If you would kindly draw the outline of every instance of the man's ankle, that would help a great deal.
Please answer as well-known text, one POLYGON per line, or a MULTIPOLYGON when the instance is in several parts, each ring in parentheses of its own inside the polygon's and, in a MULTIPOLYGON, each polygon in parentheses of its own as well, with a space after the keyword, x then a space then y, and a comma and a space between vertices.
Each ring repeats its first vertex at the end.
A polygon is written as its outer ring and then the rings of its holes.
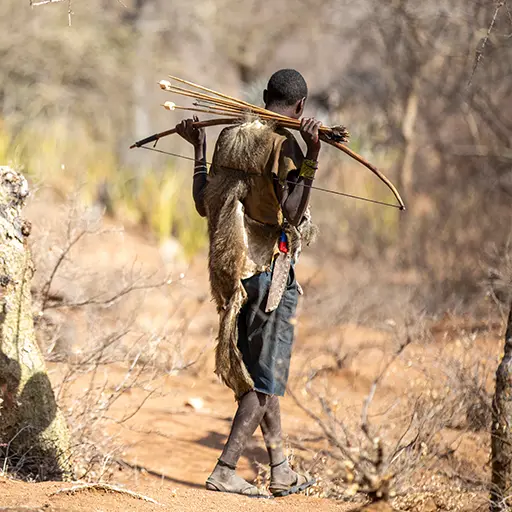
POLYGON ((278 459, 275 463, 272 460, 270 464, 271 471, 278 471, 281 469, 288 468, 289 466, 288 462, 288 458, 283 455, 282 457, 278 459))
POLYGON ((231 464, 224 461, 220 459, 218 459, 217 463, 213 471, 213 474, 215 474, 227 476, 227 475, 235 473, 236 469, 236 465, 231 464))

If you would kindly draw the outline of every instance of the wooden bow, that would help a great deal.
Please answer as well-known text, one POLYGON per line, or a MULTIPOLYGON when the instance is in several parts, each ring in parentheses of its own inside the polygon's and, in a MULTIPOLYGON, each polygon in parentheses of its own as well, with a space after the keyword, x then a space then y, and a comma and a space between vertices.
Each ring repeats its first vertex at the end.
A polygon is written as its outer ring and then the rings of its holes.
POLYGON ((399 209, 403 211, 406 209, 405 205, 398 191, 391 181, 376 167, 361 156, 346 146, 338 142, 327 139, 320 133, 320 139, 324 142, 342 151, 366 167, 373 173, 391 190, 399 205, 399 209))
MULTIPOLYGON (((214 126, 236 124, 247 118, 259 118, 265 121, 270 121, 288 129, 300 130, 300 121, 232 97, 186 80, 173 76, 169 76, 173 80, 190 87, 196 90, 188 89, 171 84, 168 80, 159 81, 160 89, 183 96, 195 99, 194 107, 181 107, 172 102, 165 102, 163 106, 169 110, 184 110, 222 116, 221 118, 204 121, 194 122, 193 126, 197 128, 204 128, 214 126)), ((397 189, 385 175, 361 156, 342 143, 348 141, 348 133, 344 126, 336 126, 332 127, 323 126, 319 127, 319 136, 321 141, 342 151, 366 167, 382 181, 392 192, 398 203, 397 208, 405 211, 405 205, 397 189)), ((157 143, 160 138, 176 133, 176 127, 138 141, 129 148, 142 147, 152 142, 157 143)))
MULTIPOLYGON (((380 179, 392 192, 398 203, 398 207, 401 211, 406 209, 405 205, 398 191, 391 181, 377 168, 372 164, 366 160, 360 155, 341 143, 336 141, 331 140, 326 136, 320 133, 320 138, 323 142, 332 146, 340 150, 366 167, 380 179)), ((154 147, 161 138, 177 133, 176 127, 168 130, 154 134, 144 139, 134 142, 130 147, 130 149, 141 147, 154 142, 154 147)), ((205 121, 194 122, 193 126, 197 128, 205 128, 215 126, 235 124, 240 123, 240 118, 221 118, 219 119, 213 119, 205 121)))

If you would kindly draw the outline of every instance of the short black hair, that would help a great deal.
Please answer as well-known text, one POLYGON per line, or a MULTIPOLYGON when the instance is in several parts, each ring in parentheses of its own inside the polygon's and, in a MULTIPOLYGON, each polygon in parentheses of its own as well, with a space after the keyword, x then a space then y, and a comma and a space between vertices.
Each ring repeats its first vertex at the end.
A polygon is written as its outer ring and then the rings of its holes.
POLYGON ((273 74, 270 79, 267 86, 267 104, 277 104, 289 106, 293 105, 303 98, 307 97, 308 91, 306 82, 302 75, 297 71, 293 69, 281 69, 273 74))

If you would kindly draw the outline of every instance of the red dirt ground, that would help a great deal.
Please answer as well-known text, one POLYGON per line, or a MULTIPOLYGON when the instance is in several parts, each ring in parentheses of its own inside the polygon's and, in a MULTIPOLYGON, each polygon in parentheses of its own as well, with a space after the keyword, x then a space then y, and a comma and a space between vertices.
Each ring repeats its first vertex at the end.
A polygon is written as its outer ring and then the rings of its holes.
POLYGON ((147 484, 131 485, 130 489, 148 495, 160 504, 156 505, 118 493, 91 489, 72 494, 54 494, 61 489, 72 487, 72 484, 50 483, 22 483, 0 478, 1 503, 3 507, 29 507, 18 510, 26 510, 60 512, 81 512, 85 511, 96 512, 104 511, 121 512, 159 512, 163 510, 175 512, 188 511, 202 511, 221 512, 240 510, 249 512, 270 511, 305 512, 325 511, 340 512, 354 509, 354 507, 344 507, 335 501, 301 496, 293 496, 285 499, 257 500, 234 495, 218 494, 191 487, 182 487, 173 491, 166 485, 159 486, 147 484))
MULTIPOLYGON (((121 425, 111 423, 104 434, 115 435, 117 444, 123 446, 123 452, 112 455, 119 461, 108 481, 151 497, 164 506, 156 505, 122 494, 93 489, 71 494, 53 494, 59 489, 73 487, 71 483, 26 483, 0 477, 0 507, 33 507, 25 510, 66 511, 122 511, 147 512, 155 510, 184 511, 254 511, 319 512, 356 510, 356 504, 304 495, 272 500, 259 500, 204 491, 204 482, 214 465, 229 431, 230 422, 235 409, 232 393, 218 382, 213 373, 213 343, 216 315, 212 304, 202 300, 208 292, 204 259, 200 258, 186 272, 185 278, 170 291, 149 293, 137 319, 141 328, 157 327, 174 322, 179 329, 188 311, 193 310, 193 318, 186 327, 183 354, 197 354, 198 350, 206 346, 206 352, 195 366, 175 374, 160 375, 152 384, 159 394, 149 399, 135 416, 121 425), (194 397, 204 401, 197 410, 186 403, 194 397)), ((344 413, 357 418, 373 380, 382 366, 385 353, 393 348, 389 333, 381 329, 369 328, 355 323, 322 327, 322 320, 306 313, 300 317, 290 380, 291 387, 298 390, 306 370, 331 367, 320 380, 323 387, 340 397, 344 413), (332 368, 333 356, 324 351, 325 346, 354 355, 341 369, 332 368)), ((391 367, 372 404, 372 410, 381 411, 412 390, 427 389, 425 367, 435 377, 436 362, 445 357, 462 357, 468 350, 465 338, 445 334, 450 329, 437 326, 441 330, 429 344, 410 346, 391 367)), ((84 242, 72 256, 78 268, 87 269, 94 263, 95 271, 120 269, 132 263, 135 258, 151 270, 163 268, 162 256, 156 245, 135 232, 128 231, 121 236, 111 235, 84 242)), ((444 485, 438 493, 419 489, 402 502, 403 510, 431 511, 438 510, 481 510, 485 503, 485 493, 449 493, 450 477, 443 476, 444 485)), ((461 433, 455 430, 445 432, 446 443, 453 448, 451 455, 462 466, 473 465, 475 475, 484 479, 488 473, 488 440, 485 433, 461 433)), ((318 436, 319 430, 289 396, 282 401, 283 428, 292 452, 302 454, 307 461, 313 458, 311 444, 302 449, 296 445, 306 437, 318 436)), ((267 460, 260 434, 247 450, 239 465, 241 477, 253 480, 267 460)), ((483 334, 473 338, 471 346, 475 359, 495 359, 499 350, 496 337, 483 334)), ((298 274, 302 282, 323 283, 327 273, 305 257, 298 274)), ((111 415, 120 418, 145 396, 142 391, 134 390, 117 401, 111 415)), ((103 368, 109 382, 119 382, 127 369, 122 363, 103 368)), ((62 363, 51 363, 49 367, 52 379, 57 383, 63 370, 62 363)), ((38 204, 29 209, 29 216, 34 222, 36 239, 44 239, 37 231, 38 204)), ((56 212, 55 221, 44 228, 53 232, 63 225, 56 212)), ((86 381, 76 380, 76 396, 80 395, 86 381)), ((436 478, 428 473, 429 481, 436 478)))

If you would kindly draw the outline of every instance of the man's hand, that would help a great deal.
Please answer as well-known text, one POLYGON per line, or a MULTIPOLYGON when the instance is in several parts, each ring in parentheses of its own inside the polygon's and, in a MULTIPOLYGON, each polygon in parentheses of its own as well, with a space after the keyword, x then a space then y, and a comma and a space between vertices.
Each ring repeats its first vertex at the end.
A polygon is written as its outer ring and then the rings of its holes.
POLYGON ((307 148, 307 153, 306 158, 317 161, 321 146, 321 142, 319 138, 319 128, 322 124, 322 123, 313 118, 302 118, 301 121, 300 132, 303 139, 306 144, 307 148))
POLYGON ((179 123, 176 127, 177 133, 183 138, 190 143, 196 148, 201 147, 205 144, 205 128, 197 128, 193 126, 193 122, 198 122, 199 120, 197 116, 193 116, 193 119, 186 119, 179 123))

